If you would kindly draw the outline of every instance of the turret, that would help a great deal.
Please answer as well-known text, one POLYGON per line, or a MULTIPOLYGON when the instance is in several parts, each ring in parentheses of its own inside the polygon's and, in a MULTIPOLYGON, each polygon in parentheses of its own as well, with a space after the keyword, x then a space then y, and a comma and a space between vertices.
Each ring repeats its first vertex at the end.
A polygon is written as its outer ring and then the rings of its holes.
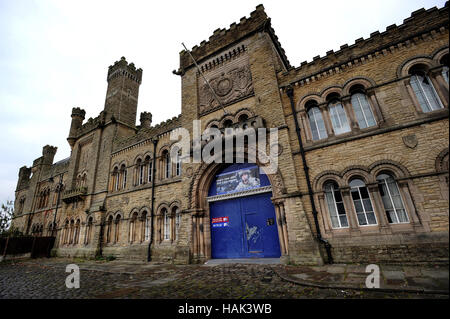
POLYGON ((83 121, 85 118, 85 110, 78 108, 74 108, 73 107, 71 116, 72 118, 71 125, 70 129, 69 136, 67 139, 72 150, 75 143, 77 136, 77 131, 82 125, 83 121))
POLYGON ((149 112, 141 112, 140 117, 141 128, 149 128, 151 127, 152 119, 152 114, 149 112))
POLYGON ((142 69, 136 69, 133 63, 128 64, 124 56, 120 61, 116 61, 108 70, 107 80, 108 84, 105 103, 106 119, 107 122, 113 118, 117 121, 132 127, 135 127, 136 122, 139 88, 142 78, 142 69))
POLYGON ((19 172, 19 176, 17 185, 16 190, 27 187, 30 179, 31 173, 31 168, 29 168, 25 166, 24 166, 20 168, 19 172))
POLYGON ((54 157, 56 153, 57 149, 57 147, 49 146, 51 145, 47 145, 43 147, 42 156, 43 154, 42 160, 42 164, 45 165, 52 165, 53 163, 54 157))

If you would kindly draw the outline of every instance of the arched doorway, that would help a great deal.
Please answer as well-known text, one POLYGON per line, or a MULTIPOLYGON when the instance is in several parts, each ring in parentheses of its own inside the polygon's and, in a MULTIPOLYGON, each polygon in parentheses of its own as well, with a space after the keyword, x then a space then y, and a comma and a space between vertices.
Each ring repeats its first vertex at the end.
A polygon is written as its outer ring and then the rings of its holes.
POLYGON ((209 187, 207 199, 209 206, 209 217, 211 240, 211 258, 277 258, 281 256, 280 244, 275 209, 271 200, 272 190, 268 176, 254 164, 247 163, 243 164, 233 164, 219 170, 215 175, 209 187))

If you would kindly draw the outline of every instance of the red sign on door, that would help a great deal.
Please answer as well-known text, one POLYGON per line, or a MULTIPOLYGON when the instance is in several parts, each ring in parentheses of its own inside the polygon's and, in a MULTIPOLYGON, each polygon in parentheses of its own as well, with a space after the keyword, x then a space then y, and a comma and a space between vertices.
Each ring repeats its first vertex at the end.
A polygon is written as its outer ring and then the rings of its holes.
POLYGON ((229 217, 227 215, 226 217, 222 217, 212 218, 212 223, 218 223, 227 222, 229 221, 229 217))

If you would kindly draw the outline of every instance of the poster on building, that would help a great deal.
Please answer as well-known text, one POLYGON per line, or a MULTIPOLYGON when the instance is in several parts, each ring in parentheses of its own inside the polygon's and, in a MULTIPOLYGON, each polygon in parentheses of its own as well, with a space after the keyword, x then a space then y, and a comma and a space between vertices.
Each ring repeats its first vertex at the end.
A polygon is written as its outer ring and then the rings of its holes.
POLYGON ((251 189, 260 187, 260 181, 259 170, 257 166, 253 167, 242 169, 235 171, 222 174, 217 176, 216 181, 216 186, 217 194, 227 194, 251 189))

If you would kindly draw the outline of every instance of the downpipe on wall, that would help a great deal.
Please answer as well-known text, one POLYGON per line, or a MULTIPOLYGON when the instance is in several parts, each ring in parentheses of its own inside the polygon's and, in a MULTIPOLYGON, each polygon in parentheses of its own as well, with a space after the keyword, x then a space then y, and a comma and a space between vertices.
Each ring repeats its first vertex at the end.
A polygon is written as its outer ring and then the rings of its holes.
POLYGON ((154 220, 154 201, 155 199, 154 194, 156 174, 156 148, 158 141, 158 139, 153 139, 152 142, 153 142, 153 146, 152 173, 152 180, 151 201, 151 214, 150 229, 151 227, 150 234, 150 240, 148 248, 148 256, 147 260, 148 262, 152 261, 151 252, 151 247, 153 243, 154 232, 154 228, 153 224, 154 220))
POLYGON ((331 245, 326 239, 322 238, 317 215, 317 211, 314 200, 313 195, 309 173, 309 168, 307 164, 305 153, 303 146, 300 130, 300 128, 296 114, 293 92, 293 88, 289 85, 286 89, 286 93, 290 101, 292 113, 294 120, 297 137, 299 143, 300 151, 301 156, 303 165, 304 172, 307 184, 308 192, 309 197, 315 224, 317 234, 316 236, 318 241, 323 244, 327 254, 327 262, 332 265, 333 261, 331 250, 331 245))

